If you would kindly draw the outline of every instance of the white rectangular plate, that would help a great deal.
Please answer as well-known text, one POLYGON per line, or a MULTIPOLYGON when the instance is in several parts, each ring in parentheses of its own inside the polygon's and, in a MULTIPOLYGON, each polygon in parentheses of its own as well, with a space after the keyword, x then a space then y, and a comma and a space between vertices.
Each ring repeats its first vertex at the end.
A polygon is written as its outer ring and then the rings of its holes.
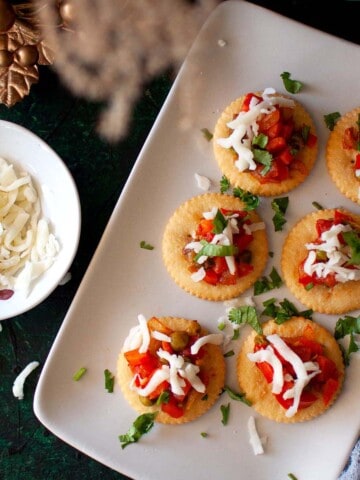
MULTIPOLYGON (((117 357, 129 329, 137 323, 137 315, 142 312, 146 317, 171 315, 197 319, 211 331, 217 331, 217 319, 226 312, 224 305, 195 298, 182 291, 168 276, 161 259, 161 243, 164 226, 176 207, 186 199, 201 193, 194 179, 195 172, 212 179, 212 191, 219 191, 220 172, 213 156, 211 143, 204 139, 200 129, 207 128, 212 131, 220 113, 233 99, 245 93, 271 87, 285 93, 280 74, 286 70, 305 84, 296 98, 311 112, 317 127, 320 150, 316 166, 307 180, 289 195, 290 203, 283 232, 274 232, 270 199, 262 199, 259 212, 267 222, 270 246, 275 255, 269 262, 266 275, 274 265, 280 271, 279 261, 284 237, 299 217, 313 210, 312 202, 316 200, 325 207, 343 206, 357 212, 359 207, 344 198, 333 185, 326 170, 324 152, 328 132, 322 115, 335 111, 346 112, 359 105, 360 47, 307 27, 261 8, 241 1, 222 3, 208 19, 190 51, 123 191, 92 261, 53 345, 36 390, 34 409, 41 422, 58 437, 102 463, 137 480, 200 479, 285 479, 290 471, 300 479, 337 479, 358 436, 360 421, 358 402, 360 397, 359 362, 355 355, 348 370, 344 388, 338 400, 325 414, 310 422, 292 425, 279 424, 255 415, 260 435, 267 437, 264 455, 255 456, 250 447, 246 425, 252 409, 223 395, 212 409, 196 421, 180 426, 157 425, 135 445, 122 449, 117 436, 126 432, 137 415, 123 398, 118 386, 112 395, 104 390, 103 372, 106 368, 115 372, 117 357), (220 405, 229 402, 231 406, 229 422, 225 427, 221 422, 220 405), (78 383, 72 380, 73 373, 82 365, 88 368, 87 374, 78 383), (142 239, 156 246, 151 252, 138 247, 142 239), (207 438, 201 437, 201 432, 207 432, 207 438)), ((259 307, 267 297, 287 298, 303 310, 286 287, 255 298, 259 307)), ((337 317, 314 314, 313 318, 333 331, 337 317)), ((228 359, 228 384, 237 390, 233 357, 228 359)))

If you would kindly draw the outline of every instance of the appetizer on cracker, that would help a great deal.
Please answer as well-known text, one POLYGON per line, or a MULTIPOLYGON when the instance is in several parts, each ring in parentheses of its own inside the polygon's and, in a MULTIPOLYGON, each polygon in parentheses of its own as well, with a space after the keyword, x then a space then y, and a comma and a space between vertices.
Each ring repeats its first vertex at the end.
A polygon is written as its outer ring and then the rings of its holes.
POLYGON ((344 375, 344 365, 341 351, 334 337, 324 328, 314 322, 301 317, 294 317, 280 325, 271 320, 263 324, 263 335, 253 331, 246 339, 239 354, 237 362, 237 375, 240 387, 255 410, 262 415, 278 422, 291 423, 307 421, 321 414, 331 406, 337 397, 342 387, 344 375))
POLYGON ((329 136, 326 149, 326 158, 328 171, 333 181, 342 194, 356 203, 360 203, 360 106, 344 115, 336 122, 334 127, 329 136))
POLYGON ((214 154, 221 170, 233 185, 255 194, 263 196, 274 196, 290 191, 304 181, 309 174, 315 162, 317 154, 317 138, 313 122, 307 111, 296 101, 286 96, 277 94, 274 89, 267 88, 263 93, 249 93, 235 100, 224 110, 215 127, 213 139, 214 154))
POLYGON ((252 285, 261 275, 267 263, 268 253, 267 240, 264 223, 255 211, 246 211, 243 201, 233 196, 213 193, 209 193, 194 197, 179 206, 166 225, 162 245, 163 259, 166 267, 171 276, 178 285, 189 293, 200 298, 217 301, 233 298, 239 295, 252 285))
POLYGON ((147 321, 143 315, 138 315, 139 324, 131 329, 118 358, 117 375, 122 392, 132 407, 141 414, 149 412, 156 412, 156 421, 169 424, 178 424, 191 421, 208 411, 218 398, 224 386, 225 378, 225 362, 222 350, 223 334, 209 334, 197 321, 174 317, 151 318, 147 321))
POLYGON ((339 314, 360 308, 360 216, 341 209, 330 209, 328 210, 321 210, 307 215, 296 224, 289 233, 283 245, 281 264, 284 279, 288 287, 297 298, 304 304, 315 311, 328 314, 339 314))

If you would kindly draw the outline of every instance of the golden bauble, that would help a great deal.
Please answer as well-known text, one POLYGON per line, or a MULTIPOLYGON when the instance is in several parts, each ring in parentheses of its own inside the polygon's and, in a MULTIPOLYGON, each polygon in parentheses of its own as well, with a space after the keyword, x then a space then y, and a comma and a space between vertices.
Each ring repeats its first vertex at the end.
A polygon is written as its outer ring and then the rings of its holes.
POLYGON ((13 53, 7 50, 0 50, 0 68, 6 68, 10 66, 13 62, 13 53))
POLYGON ((63 0, 59 7, 59 12, 62 19, 68 25, 73 23, 75 18, 75 11, 74 2, 71 0, 63 0))
POLYGON ((8 1, 4 0, 0 0, 0 32, 3 33, 7 31, 11 28, 14 23, 16 19, 16 16, 13 8, 8 1))
POLYGON ((19 47, 15 52, 15 58, 17 62, 21 65, 25 67, 30 66, 32 66, 36 64, 39 57, 38 48, 34 45, 26 45, 19 47))

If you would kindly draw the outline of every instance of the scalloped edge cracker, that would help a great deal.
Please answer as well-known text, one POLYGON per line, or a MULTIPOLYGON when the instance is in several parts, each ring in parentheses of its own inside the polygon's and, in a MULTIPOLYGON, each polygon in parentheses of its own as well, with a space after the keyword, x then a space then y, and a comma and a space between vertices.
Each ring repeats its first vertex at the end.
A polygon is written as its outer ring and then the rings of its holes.
POLYGON ((309 407, 299 410, 293 417, 286 417, 286 411, 278 402, 271 392, 271 384, 267 383, 261 371, 257 368, 256 364, 248 359, 247 354, 253 352, 254 340, 257 334, 254 330, 244 341, 237 360, 237 376, 241 391, 245 393, 246 397, 252 404, 251 406, 261 415, 277 422, 288 423, 296 423, 310 420, 322 414, 334 403, 342 388, 345 369, 341 351, 334 337, 323 327, 310 320, 300 317, 293 317, 279 326, 272 319, 263 324, 263 331, 264 335, 277 334, 283 337, 293 337, 301 335, 309 336, 324 346, 327 357, 334 361, 340 374, 338 390, 329 404, 325 405, 321 397, 309 407))
POLYGON ((326 147, 326 162, 329 174, 332 180, 341 193, 354 202, 360 204, 360 179, 355 178, 354 169, 354 162, 352 154, 352 150, 345 150, 342 145, 345 129, 356 124, 360 110, 360 106, 344 115, 338 120, 329 135, 326 147))
MULTIPOLYGON (((239 187, 254 194, 262 196, 276 196, 288 192, 296 187, 304 181, 308 176, 313 167, 317 157, 318 146, 310 148, 305 146, 299 153, 299 161, 294 163, 290 170, 290 178, 282 182, 261 184, 256 177, 249 172, 240 172, 234 165, 236 158, 235 154, 229 149, 223 148, 217 143, 217 139, 228 137, 230 133, 227 123, 233 119, 241 110, 241 107, 246 95, 244 95, 235 100, 227 106, 219 118, 215 126, 213 137, 213 151, 221 171, 228 179, 233 186, 239 187)), ((296 126, 300 126, 303 124, 309 125, 311 133, 316 135, 316 131, 314 123, 310 115, 300 103, 292 99, 295 103, 294 116, 296 126)), ((285 95, 281 95, 277 93, 278 96, 289 97, 285 95)), ((257 95, 262 95, 258 91, 257 95)))
MULTIPOLYGON (((283 245, 281 260, 281 267, 284 280, 289 289, 299 301, 316 312, 328 314, 339 314, 360 308, 360 281, 349 281, 345 283, 339 283, 331 288, 321 285, 315 285, 310 290, 306 290, 300 283, 298 279, 299 275, 299 264, 307 257, 308 251, 304 244, 313 242, 317 236, 315 224, 318 219, 322 219, 333 218, 335 209, 328 209, 310 213, 298 221, 289 233, 283 245)), ((360 225, 360 216, 342 209, 337 210, 349 215, 360 225)))
MULTIPOLYGON (((222 207, 232 210, 244 210, 244 203, 239 199, 230 195, 214 193, 208 193, 191 198, 178 207, 169 220, 165 229, 162 242, 162 254, 164 263, 168 272, 177 285, 189 293, 200 298, 213 301, 227 300, 238 296, 253 285, 261 275, 266 266, 268 258, 268 243, 265 229, 253 232, 254 238, 248 248, 252 254, 254 270, 245 276, 238 279, 235 285, 210 285, 204 281, 194 282, 189 271, 189 262, 183 254, 183 248, 190 240, 190 235, 196 228, 202 217, 203 212, 209 211, 214 207, 222 207)), ((262 222, 260 216, 254 211, 248 211, 249 216, 252 222, 262 222)))
MULTIPOLYGON (((125 398, 133 409, 140 414, 159 411, 154 421, 165 424, 183 424, 194 420, 208 411, 216 402, 222 392, 225 384, 226 366, 221 346, 210 344, 206 344, 203 348, 205 353, 202 359, 201 369, 209 380, 205 394, 193 391, 187 402, 187 409, 184 415, 179 418, 174 418, 163 412, 156 405, 148 407, 143 405, 140 400, 137 393, 131 390, 129 386, 133 376, 122 350, 119 354, 117 364, 117 381, 125 398)), ((195 321, 176 317, 159 317, 158 319, 161 323, 172 330, 187 331, 192 328, 195 321)), ((209 333, 203 328, 201 328, 201 337, 209 333)))

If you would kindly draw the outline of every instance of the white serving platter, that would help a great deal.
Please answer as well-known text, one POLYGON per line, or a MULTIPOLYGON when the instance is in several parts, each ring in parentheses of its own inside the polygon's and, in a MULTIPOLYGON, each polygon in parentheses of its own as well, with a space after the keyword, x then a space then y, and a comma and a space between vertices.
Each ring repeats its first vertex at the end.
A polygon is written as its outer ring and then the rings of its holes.
MULTIPOLYGON (((136 444, 121 449, 118 436, 127 432, 137 415, 124 399, 118 386, 111 395, 104 388, 104 369, 115 372, 117 357, 129 329, 136 324, 139 312, 147 317, 171 315, 197 319, 211 331, 217 331, 217 320, 225 311, 224 303, 200 300, 181 290, 169 277, 162 262, 161 247, 162 234, 168 218, 182 201, 201 193, 194 178, 195 172, 212 180, 212 191, 219 191, 220 172, 213 155, 211 143, 204 139, 201 129, 207 128, 212 131, 220 113, 233 99, 245 93, 271 87, 285 94, 280 74, 286 70, 306 85, 296 97, 311 113, 318 131, 319 153, 316 165, 306 182, 288 194, 290 203, 286 216, 287 222, 282 232, 274 232, 270 199, 262 199, 259 212, 266 221, 273 259, 269 259, 266 275, 274 265, 281 272, 279 264, 282 243, 288 231, 300 217, 314 209, 312 202, 316 201, 328 208, 342 206, 358 213, 360 207, 341 196, 326 171, 324 151, 328 132, 322 115, 335 111, 346 112, 359 105, 360 47, 305 26, 262 8, 242 1, 229 1, 219 5, 206 22, 189 53, 132 171, 98 247, 44 365, 35 395, 34 410, 40 421, 58 437, 103 464, 136 480, 226 479, 231 480, 285 480, 290 472, 300 480, 335 480, 341 473, 359 433, 360 408, 359 358, 353 355, 341 396, 325 414, 309 422, 291 425, 279 424, 261 417, 244 404, 230 400, 226 393, 210 411, 195 421, 181 426, 157 425, 136 444), (267 438, 264 455, 255 456, 250 445, 246 426, 250 414, 255 416, 259 433, 267 438), (220 405, 229 402, 231 406, 229 422, 225 427, 221 422, 220 405), (72 381, 72 374, 83 365, 88 370, 79 382, 72 381), (138 244, 143 240, 155 246, 153 251, 141 249, 138 244), (205 439, 200 432, 208 432, 205 439)), ((254 298, 260 307, 266 298, 289 299, 300 309, 304 309, 285 287, 254 298)), ((337 317, 314 314, 313 318, 333 332, 337 317)), ((228 361, 228 385, 237 389, 234 367, 235 356, 228 361)))

